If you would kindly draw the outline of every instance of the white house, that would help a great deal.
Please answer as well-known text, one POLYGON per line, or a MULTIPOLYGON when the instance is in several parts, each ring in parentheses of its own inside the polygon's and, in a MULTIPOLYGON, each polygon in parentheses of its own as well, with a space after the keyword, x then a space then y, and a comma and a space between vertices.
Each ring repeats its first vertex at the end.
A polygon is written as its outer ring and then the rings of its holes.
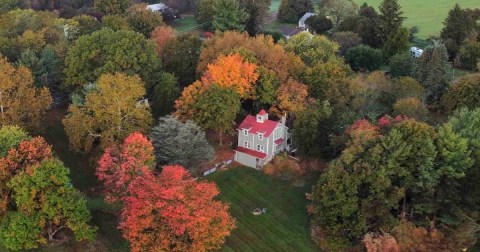
POLYGON ((268 114, 262 109, 256 116, 248 115, 243 121, 238 128, 238 146, 235 150, 235 161, 247 166, 257 169, 261 169, 266 164, 273 159, 275 155, 282 151, 286 150, 288 137, 288 129, 285 125, 285 117, 283 117, 281 121, 268 120, 268 114))
POLYGON ((305 25, 306 20, 312 16, 314 16, 318 14, 307 12, 301 17, 301 18, 298 23, 298 27, 302 29, 306 29, 308 28, 306 24, 305 25))
POLYGON ((416 59, 420 57, 423 53, 423 50, 419 48, 415 47, 411 47, 410 51, 413 58, 414 57, 416 59))
POLYGON ((160 11, 168 7, 169 6, 164 5, 166 4, 161 3, 157 4, 147 5, 147 9, 151 10, 152 11, 160 11))

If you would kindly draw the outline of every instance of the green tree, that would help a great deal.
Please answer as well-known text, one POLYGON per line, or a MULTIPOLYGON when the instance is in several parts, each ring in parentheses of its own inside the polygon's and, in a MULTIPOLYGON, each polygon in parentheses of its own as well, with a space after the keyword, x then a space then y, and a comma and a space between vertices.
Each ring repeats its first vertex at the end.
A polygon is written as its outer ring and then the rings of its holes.
MULTIPOLYGON (((62 162, 53 159, 44 161, 37 166, 33 166, 31 172, 22 172, 15 176, 8 184, 12 191, 12 196, 20 212, 36 221, 36 226, 32 230, 42 230, 35 235, 31 235, 20 237, 16 237, 21 243, 28 244, 36 243, 40 242, 46 238, 49 242, 55 240, 55 234, 63 228, 69 228, 75 235, 76 240, 93 240, 97 229, 92 227, 88 224, 91 218, 84 198, 77 190, 72 187, 69 176, 69 169, 64 166, 62 162), (26 239, 23 242, 20 238, 26 239)), ((12 219, 9 226, 13 231, 17 228, 23 229, 20 223, 25 222, 17 217, 12 219)))
POLYGON ((71 91, 78 90, 87 83, 96 81, 102 74, 111 73, 122 72, 129 75, 134 75, 138 74, 148 86, 152 86, 156 79, 155 73, 159 70, 161 64, 156 54, 155 46, 153 42, 146 40, 142 34, 131 31, 125 31, 121 30, 115 31, 106 28, 88 35, 80 37, 73 45, 70 49, 67 55, 65 64, 66 66, 65 71, 66 79, 64 83, 64 88, 71 91))
POLYGON ((426 90, 427 104, 435 106, 438 105, 439 100, 446 91, 449 85, 451 68, 448 62, 448 55, 446 47, 436 40, 434 43, 425 49, 421 57, 417 60, 418 66, 418 80, 426 90))
POLYGON ((6 13, 17 8, 20 8, 22 4, 21 5, 22 1, 20 0, 5 0, 0 3, 0 14, 6 13))
POLYGON ((222 88, 214 84, 210 88, 199 96, 197 102, 193 105, 195 112, 193 115, 193 120, 199 125, 206 129, 212 129, 218 132, 220 145, 223 145, 223 134, 229 131, 233 126, 236 116, 240 109, 240 96, 231 88, 222 88))
POLYGON ((115 31, 122 30, 132 30, 129 23, 125 17, 121 15, 107 15, 102 18, 102 26, 105 28, 109 28, 115 31))
POLYGON ((98 11, 102 12, 107 15, 109 15, 124 14, 130 5, 130 0, 95 0, 94 3, 94 8, 98 11))
POLYGON ((408 30, 409 29, 402 27, 395 31, 389 36, 384 45, 383 48, 384 57, 389 58, 396 54, 401 53, 407 51, 409 47, 408 34, 408 30))
POLYGON ((7 154, 12 148, 16 148, 20 142, 30 139, 29 135, 22 129, 20 127, 16 126, 2 126, 0 129, 0 158, 3 157, 7 156, 7 154))
POLYGON ((17 63, 18 65, 26 67, 30 70, 34 78, 34 83, 36 87, 42 87, 47 85, 46 80, 46 71, 47 71, 43 61, 41 58, 37 57, 36 53, 29 49, 28 49, 20 55, 20 57, 17 63))
POLYGON ((200 0, 200 1, 197 12, 195 13, 195 17, 196 21, 200 24, 204 24, 204 29, 208 30, 212 29, 212 25, 211 22, 213 21, 213 17, 215 13, 214 8, 213 8, 215 0, 200 0))
POLYGON ((479 107, 480 107, 480 74, 473 75, 469 75, 461 77, 448 91, 442 98, 442 103, 443 107, 445 107, 447 111, 452 112, 458 109, 465 107, 473 109, 479 107))
POLYGON ((259 67, 259 72, 260 76, 258 82, 255 86, 255 92, 257 96, 256 102, 258 107, 269 107, 275 104, 276 98, 276 93, 280 85, 280 81, 276 75, 275 72, 264 67, 259 67))
POLYGON ((313 156, 319 153, 319 125, 322 119, 326 119, 330 116, 332 112, 329 104, 327 100, 320 105, 312 106, 308 108, 304 111, 299 113, 294 123, 292 135, 293 143, 297 149, 300 154, 306 156, 313 156))
POLYGON ((462 68, 474 71, 477 70, 477 66, 480 62, 480 42, 477 42, 476 39, 472 39, 474 40, 465 41, 462 46, 461 46, 457 55, 457 58, 462 68))
POLYGON ((149 107, 140 101, 145 95, 145 90, 144 85, 139 77, 118 73, 114 75, 110 74, 102 75, 97 82, 94 90, 86 94, 84 106, 72 104, 69 108, 69 113, 63 120, 64 127, 70 142, 70 146, 76 151, 80 151, 89 152, 98 140, 101 148, 105 147, 108 143, 114 143, 121 140, 125 137, 134 132, 146 132, 152 121, 149 107))
POLYGON ((307 32, 302 32, 295 35, 285 42, 282 42, 284 47, 286 51, 296 53, 294 54, 298 55, 307 66, 312 66, 319 62, 325 62, 331 59, 337 59, 336 54, 339 50, 339 45, 336 43, 330 40, 325 36, 321 35, 312 35, 307 32))
POLYGON ((312 12, 313 10, 313 4, 311 0, 282 0, 279 8, 278 17, 281 21, 288 22, 298 22, 299 18, 303 16, 306 12, 312 12))
POLYGON ((153 93, 151 101, 152 105, 152 111, 155 117, 164 116, 174 111, 174 105, 175 101, 180 95, 180 88, 178 84, 177 78, 173 75, 169 73, 162 73, 158 79, 158 83, 154 86, 153 93))
POLYGON ((153 128, 149 138, 150 138, 155 149, 155 154, 158 165, 181 165, 191 170, 189 171, 195 172, 200 166, 213 159, 215 151, 207 141, 204 130, 190 120, 183 123, 173 116, 160 117, 159 120, 158 125, 153 128))
POLYGON ((53 87, 58 87, 61 82, 63 78, 64 63, 64 59, 56 52, 53 46, 47 45, 44 49, 41 54, 41 61, 42 61, 46 71, 45 80, 48 86, 52 88, 53 87))
POLYGON ((165 71, 172 73, 177 77, 181 87, 185 87, 195 81, 195 76, 201 49, 202 43, 201 39, 194 35, 190 34, 184 34, 176 37, 163 48, 161 56, 165 71))
POLYGON ((349 16, 354 15, 357 11, 359 6, 352 1, 350 0, 326 0, 321 3, 322 6, 326 12, 326 16, 327 15, 333 19, 333 24, 334 22, 335 27, 338 27, 345 18, 349 16))
POLYGON ((240 0, 241 5, 244 9, 248 16, 248 17, 245 21, 245 30, 252 36, 253 36, 261 32, 264 28, 266 18, 269 14, 269 7, 271 4, 271 0, 240 0))
MULTIPOLYGON (((0 223, 0 240, 3 246, 9 249, 14 251, 18 251, 24 249, 33 249, 38 248, 38 240, 41 235, 42 230, 38 223, 39 219, 38 215, 29 216, 21 212, 9 212, 5 216, 0 223)), ((44 243, 43 239, 40 239, 42 243, 44 243)))
POLYGON ((240 5, 239 0, 218 0, 213 3, 213 19, 212 23, 213 29, 217 30, 222 31, 232 30, 243 31, 245 27, 245 22, 249 16, 245 11, 240 5))
POLYGON ((382 50, 372 48, 366 45, 358 45, 360 46, 353 47, 348 50, 345 55, 346 62, 355 70, 363 70, 373 71, 379 69, 383 62, 382 50))
POLYGON ((443 21, 444 26, 441 32, 441 37, 444 42, 448 52, 449 57, 452 59, 455 57, 461 45, 464 41, 475 29, 476 25, 476 21, 467 11, 463 9, 457 4, 449 11, 447 18, 443 21))
MULTIPOLYGON (((402 16, 404 11, 401 11, 401 7, 398 3, 398 0, 383 0, 379 7, 380 14, 378 21, 378 35, 383 43, 386 43, 389 38, 398 32, 398 31, 402 26, 402 24, 405 19, 406 18, 402 16)), ((408 34, 407 37, 408 40, 408 34)))
POLYGON ((412 57, 411 53, 407 52, 403 52, 405 53, 399 53, 391 57, 389 63, 390 61, 390 70, 392 77, 396 78, 397 77, 405 76, 414 77, 416 76, 417 66, 416 60, 412 57))
POLYGON ((133 30, 142 34, 147 38, 151 38, 150 37, 152 33, 155 28, 163 24, 161 13, 147 9, 146 4, 137 4, 129 8, 126 17, 127 21, 129 25, 133 30))
POLYGON ((325 16, 323 15, 316 15, 309 17, 305 22, 314 33, 318 34, 322 34, 332 29, 333 28, 333 24, 331 20, 325 16))

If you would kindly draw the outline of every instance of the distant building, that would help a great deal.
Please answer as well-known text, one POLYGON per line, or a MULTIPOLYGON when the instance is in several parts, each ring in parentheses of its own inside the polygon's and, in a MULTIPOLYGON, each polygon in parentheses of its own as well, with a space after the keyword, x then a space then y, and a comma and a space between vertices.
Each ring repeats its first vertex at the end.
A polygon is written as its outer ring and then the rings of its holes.
POLYGON ((169 7, 162 3, 158 3, 160 4, 156 4, 148 5, 147 8, 148 9, 152 11, 163 11, 161 10, 165 9, 169 7))
POLYGON ((415 47, 411 47, 410 51, 413 58, 414 57, 416 59, 420 57, 423 53, 423 50, 419 48, 415 47))
POLYGON ((286 118, 283 116, 281 121, 273 121, 268 119, 268 114, 262 109, 256 116, 248 115, 243 121, 238 128, 238 146, 235 150, 235 161, 247 166, 257 169, 261 169, 266 164, 273 159, 275 155, 287 149, 288 129, 285 125, 286 118))
POLYGON ((317 15, 318 14, 307 12, 301 17, 300 21, 299 19, 298 27, 305 30, 306 29, 308 29, 308 27, 305 23, 307 19, 313 16, 317 15))

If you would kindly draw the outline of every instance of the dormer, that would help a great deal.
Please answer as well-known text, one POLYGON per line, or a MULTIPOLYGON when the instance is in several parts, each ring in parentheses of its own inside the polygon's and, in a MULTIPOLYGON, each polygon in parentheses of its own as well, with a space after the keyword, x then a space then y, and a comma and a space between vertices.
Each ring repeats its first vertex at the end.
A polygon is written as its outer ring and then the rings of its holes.
POLYGON ((266 113, 266 111, 262 109, 256 116, 256 121, 259 123, 264 123, 265 120, 268 120, 268 113, 266 113))

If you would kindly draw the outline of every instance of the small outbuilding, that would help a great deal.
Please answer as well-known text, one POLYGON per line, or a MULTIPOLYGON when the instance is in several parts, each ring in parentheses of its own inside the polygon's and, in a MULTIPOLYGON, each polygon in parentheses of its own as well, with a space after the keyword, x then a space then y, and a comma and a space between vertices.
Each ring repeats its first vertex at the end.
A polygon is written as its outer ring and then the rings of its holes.
POLYGON ((317 15, 318 14, 307 12, 301 17, 301 19, 299 21, 298 26, 299 28, 304 29, 304 30, 308 28, 308 27, 305 23, 307 19, 313 16, 317 15))
POLYGON ((419 48, 415 47, 411 47, 410 51, 413 58, 414 57, 416 59, 420 57, 423 53, 423 50, 419 48))
POLYGON ((151 10, 152 11, 161 11, 169 7, 162 3, 160 3, 158 4, 147 5, 147 9, 151 10))

